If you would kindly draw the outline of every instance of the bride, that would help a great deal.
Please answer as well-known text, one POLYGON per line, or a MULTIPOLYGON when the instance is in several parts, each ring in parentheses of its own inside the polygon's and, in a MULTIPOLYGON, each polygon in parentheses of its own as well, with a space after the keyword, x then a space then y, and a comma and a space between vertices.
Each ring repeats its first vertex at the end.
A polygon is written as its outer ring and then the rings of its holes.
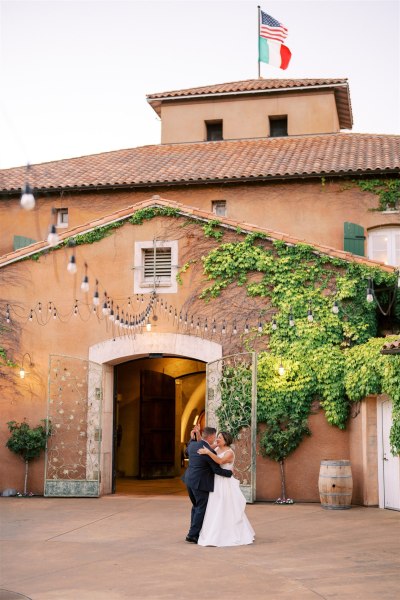
MULTIPOLYGON (((210 492, 204 520, 198 541, 199 546, 231 546, 251 544, 254 540, 255 533, 245 513, 246 500, 239 487, 239 481, 235 478, 215 477, 214 486, 214 491, 210 492)), ((233 470, 235 456, 231 446, 233 439, 230 433, 222 431, 217 435, 216 446, 216 454, 204 447, 198 450, 198 454, 207 454, 224 469, 233 470)))

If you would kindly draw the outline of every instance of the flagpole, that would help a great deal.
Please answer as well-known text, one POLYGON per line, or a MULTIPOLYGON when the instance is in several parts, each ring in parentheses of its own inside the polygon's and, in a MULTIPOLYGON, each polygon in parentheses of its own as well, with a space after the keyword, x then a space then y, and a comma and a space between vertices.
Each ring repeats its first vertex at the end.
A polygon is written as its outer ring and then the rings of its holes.
POLYGON ((257 45, 258 65, 258 78, 260 78, 261 77, 260 72, 260 62, 259 51, 260 53, 259 47, 260 41, 259 43, 260 27, 260 7, 259 5, 257 6, 258 10, 258 14, 257 33, 257 45))

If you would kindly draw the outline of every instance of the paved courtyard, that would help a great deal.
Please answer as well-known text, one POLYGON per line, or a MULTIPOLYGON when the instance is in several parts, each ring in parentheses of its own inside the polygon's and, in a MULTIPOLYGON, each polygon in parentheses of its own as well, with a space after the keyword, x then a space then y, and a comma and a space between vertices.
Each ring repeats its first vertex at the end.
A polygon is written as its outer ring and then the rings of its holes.
POLYGON ((256 542, 251 546, 228 548, 205 548, 184 542, 189 522, 190 502, 183 494, 116 496, 91 499, 0 498, 1 532, 1 600, 12 600, 27 597, 33 600, 65 600, 180 599, 213 598, 220 600, 252 599, 301 600, 331 599, 394 600, 400 598, 400 512, 358 507, 340 511, 325 511, 317 504, 298 504, 287 506, 259 503, 247 507, 247 512, 256 532, 256 542))

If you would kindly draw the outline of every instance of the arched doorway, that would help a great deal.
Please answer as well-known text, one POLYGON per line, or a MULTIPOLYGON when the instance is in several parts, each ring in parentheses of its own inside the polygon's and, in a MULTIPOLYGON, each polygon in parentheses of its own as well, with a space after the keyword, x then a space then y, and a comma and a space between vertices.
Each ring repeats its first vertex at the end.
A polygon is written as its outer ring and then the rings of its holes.
POLYGON ((203 417, 205 402, 205 362, 184 357, 157 355, 152 354, 147 357, 128 361, 114 367, 115 394, 114 423, 114 472, 113 491, 120 492, 139 488, 128 484, 140 480, 151 480, 180 477, 185 466, 184 455, 185 443, 189 437, 190 430, 195 422, 203 417))
POLYGON ((104 374, 103 382, 102 429, 101 464, 101 494, 112 493, 114 484, 116 470, 125 471, 125 478, 130 473, 138 472, 140 465, 139 450, 134 449, 133 433, 140 425, 140 414, 135 416, 133 411, 138 411, 138 405, 135 406, 129 395, 124 400, 124 395, 129 387, 130 378, 136 377, 136 394, 141 371, 152 370, 160 374, 168 367, 168 376, 173 377, 178 395, 186 388, 179 421, 175 409, 175 447, 173 455, 174 465, 182 465, 181 444, 198 413, 202 397, 201 386, 191 373, 200 374, 200 370, 205 370, 205 363, 216 360, 222 356, 222 345, 194 336, 175 333, 149 333, 137 334, 134 339, 126 336, 98 344, 89 348, 89 360, 102 365, 104 374), (125 428, 129 427, 125 433, 125 448, 127 455, 131 451, 130 464, 121 448, 124 438, 124 422, 125 428), (122 427, 122 436, 120 440, 120 448, 115 452, 119 423, 122 427), (121 411, 132 415, 117 415, 126 401, 127 406, 121 411), (118 376, 126 383, 119 387, 118 376), (127 438, 128 434, 132 439, 128 443, 127 438), (115 466, 116 455, 119 463, 115 466), (187 390, 192 386, 192 394, 187 390), (125 467, 129 463, 130 471, 125 467))

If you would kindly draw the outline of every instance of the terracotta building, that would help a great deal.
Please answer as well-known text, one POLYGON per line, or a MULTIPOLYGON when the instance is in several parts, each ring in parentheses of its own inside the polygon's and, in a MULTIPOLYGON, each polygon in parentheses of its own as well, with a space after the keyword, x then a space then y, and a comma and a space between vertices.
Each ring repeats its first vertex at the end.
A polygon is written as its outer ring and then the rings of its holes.
MULTIPOLYGON (((3 234, 0 241, 2 335, 8 355, 29 373, 21 380, 16 372, 3 378, 1 447, 7 436, 6 421, 26 418, 32 422, 49 415, 58 436, 52 437, 45 460, 32 464, 31 489, 51 495, 95 495, 118 490, 117 478, 177 476, 184 464, 183 444, 195 419, 204 419, 206 387, 205 365, 244 350, 243 338, 233 336, 231 317, 229 341, 221 328, 227 308, 218 300, 207 309, 194 303, 194 293, 205 279, 199 270, 185 268, 211 249, 216 239, 203 236, 203 226, 214 227, 217 220, 228 240, 235 240, 259 230, 269 244, 278 239, 289 245, 304 242, 313 246, 316 252, 393 272, 400 266, 400 213, 392 195, 386 205, 376 189, 364 183, 378 180, 389 189, 398 178, 400 166, 400 136, 350 133, 352 118, 348 80, 264 80, 260 79, 149 95, 147 100, 162 120, 161 144, 0 171, 0 216, 3 234), (30 211, 21 210, 20 195, 25 182, 32 186, 37 205, 30 211), (47 241, 49 230, 59 239, 47 241), (211 330, 216 319, 219 332, 211 330)), ((368 398, 346 432, 330 427, 319 410, 309 418, 313 436, 305 441, 287 462, 289 493, 298 500, 318 501, 318 467, 322 458, 352 460, 355 503, 377 505, 385 489, 384 473, 378 472, 377 426, 377 398, 368 398)), ((253 498, 272 501, 279 493, 279 474, 273 462, 254 455, 255 466, 250 474, 253 498)), ((19 487, 16 458, 3 448, 0 488, 19 487)), ((252 326, 260 308, 259 300, 249 301, 238 287, 235 300, 242 332, 248 315, 252 326)), ((390 319, 384 327, 397 327, 390 319)))

